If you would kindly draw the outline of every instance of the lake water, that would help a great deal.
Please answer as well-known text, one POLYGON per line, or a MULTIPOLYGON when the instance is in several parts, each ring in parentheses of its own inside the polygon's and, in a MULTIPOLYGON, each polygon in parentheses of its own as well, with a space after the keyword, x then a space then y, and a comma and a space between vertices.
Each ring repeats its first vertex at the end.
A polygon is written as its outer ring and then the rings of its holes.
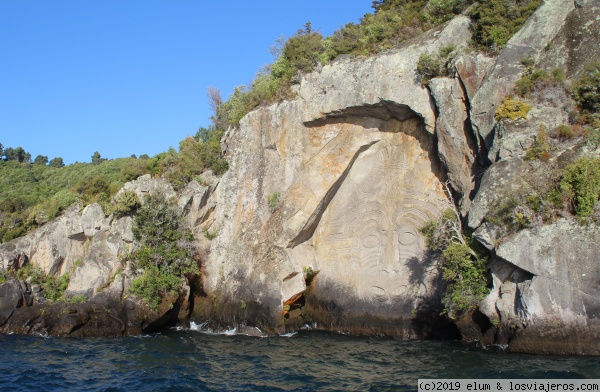
POLYGON ((399 341, 376 338, 358 338, 312 331, 299 333, 290 337, 260 337, 213 335, 192 331, 170 331, 162 334, 131 338, 108 338, 68 339, 9 335, 0 337, 0 391, 202 391, 321 391, 325 390, 354 391, 415 391, 418 378, 600 378, 600 357, 518 355, 469 347, 458 342, 436 341, 399 341))

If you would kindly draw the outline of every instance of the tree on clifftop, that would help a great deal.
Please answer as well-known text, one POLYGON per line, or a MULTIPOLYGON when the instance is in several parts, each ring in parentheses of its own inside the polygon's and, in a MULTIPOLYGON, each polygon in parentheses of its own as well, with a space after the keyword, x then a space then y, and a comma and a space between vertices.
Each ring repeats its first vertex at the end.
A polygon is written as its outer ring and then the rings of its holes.
POLYGON ((64 161, 63 163, 63 158, 59 157, 55 157, 50 161, 49 166, 56 168, 60 168, 65 166, 64 161))
POLYGON ((48 163, 48 156, 38 155, 34 160, 34 164, 45 165, 48 163))
POLYGON ((97 165, 107 160, 106 158, 102 158, 99 152, 97 151, 95 151, 91 158, 92 158, 92 164, 97 165))

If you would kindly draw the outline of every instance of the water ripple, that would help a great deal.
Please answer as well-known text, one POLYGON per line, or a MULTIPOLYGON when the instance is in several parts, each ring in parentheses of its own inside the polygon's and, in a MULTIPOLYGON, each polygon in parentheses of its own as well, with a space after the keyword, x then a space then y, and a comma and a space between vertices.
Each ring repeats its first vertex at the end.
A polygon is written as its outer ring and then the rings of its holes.
POLYGON ((414 390, 418 378, 496 378, 519 377, 544 378, 600 378, 600 357, 513 355, 469 348, 457 342, 403 341, 369 338, 359 338, 316 332, 302 332, 290 338, 282 337, 255 338, 246 336, 213 335, 191 331, 171 331, 167 333, 135 338, 109 339, 68 339, 19 336, 0 336, 0 384, 3 390, 61 391, 66 390, 91 391, 301 391, 328 391, 351 390, 380 391, 414 390))

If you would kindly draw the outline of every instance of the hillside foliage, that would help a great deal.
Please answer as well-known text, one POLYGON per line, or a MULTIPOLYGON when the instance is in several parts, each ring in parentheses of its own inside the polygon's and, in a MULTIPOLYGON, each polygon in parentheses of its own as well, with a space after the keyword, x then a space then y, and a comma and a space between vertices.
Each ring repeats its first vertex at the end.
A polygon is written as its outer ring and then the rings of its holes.
POLYGON ((99 203, 107 215, 114 212, 117 216, 131 214, 137 207, 135 200, 113 200, 114 195, 124 184, 146 174, 157 176, 165 175, 177 190, 181 189, 205 170, 210 169, 217 175, 223 174, 228 168, 227 162, 222 155, 220 144, 222 132, 211 126, 210 128, 201 128, 195 136, 184 139, 180 144, 179 152, 173 149, 153 157, 145 156, 105 160, 97 151, 92 156, 92 162, 64 165, 61 158, 56 158, 48 164, 47 159, 38 159, 37 163, 30 161, 30 155, 21 147, 3 150, 6 158, 0 161, 0 242, 6 242, 23 235, 57 217, 68 207, 75 204, 81 207, 93 203, 99 203), (10 151, 18 151, 17 156, 10 151))

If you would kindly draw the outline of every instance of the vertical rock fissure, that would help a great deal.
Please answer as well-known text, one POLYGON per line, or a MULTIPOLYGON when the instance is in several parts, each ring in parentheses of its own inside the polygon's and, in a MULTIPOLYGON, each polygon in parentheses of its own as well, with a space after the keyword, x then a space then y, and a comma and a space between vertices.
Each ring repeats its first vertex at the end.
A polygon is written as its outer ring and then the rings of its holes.
POLYGON ((471 169, 474 180, 474 188, 467 197, 472 201, 477 193, 479 189, 483 175, 491 163, 488 158, 488 152, 486 147, 478 132, 475 132, 471 119, 471 103, 468 96, 466 87, 463 81, 460 77, 457 77, 458 83, 460 87, 463 101, 465 105, 467 117, 466 117, 464 125, 464 133, 467 144, 471 152, 475 158, 471 169))

